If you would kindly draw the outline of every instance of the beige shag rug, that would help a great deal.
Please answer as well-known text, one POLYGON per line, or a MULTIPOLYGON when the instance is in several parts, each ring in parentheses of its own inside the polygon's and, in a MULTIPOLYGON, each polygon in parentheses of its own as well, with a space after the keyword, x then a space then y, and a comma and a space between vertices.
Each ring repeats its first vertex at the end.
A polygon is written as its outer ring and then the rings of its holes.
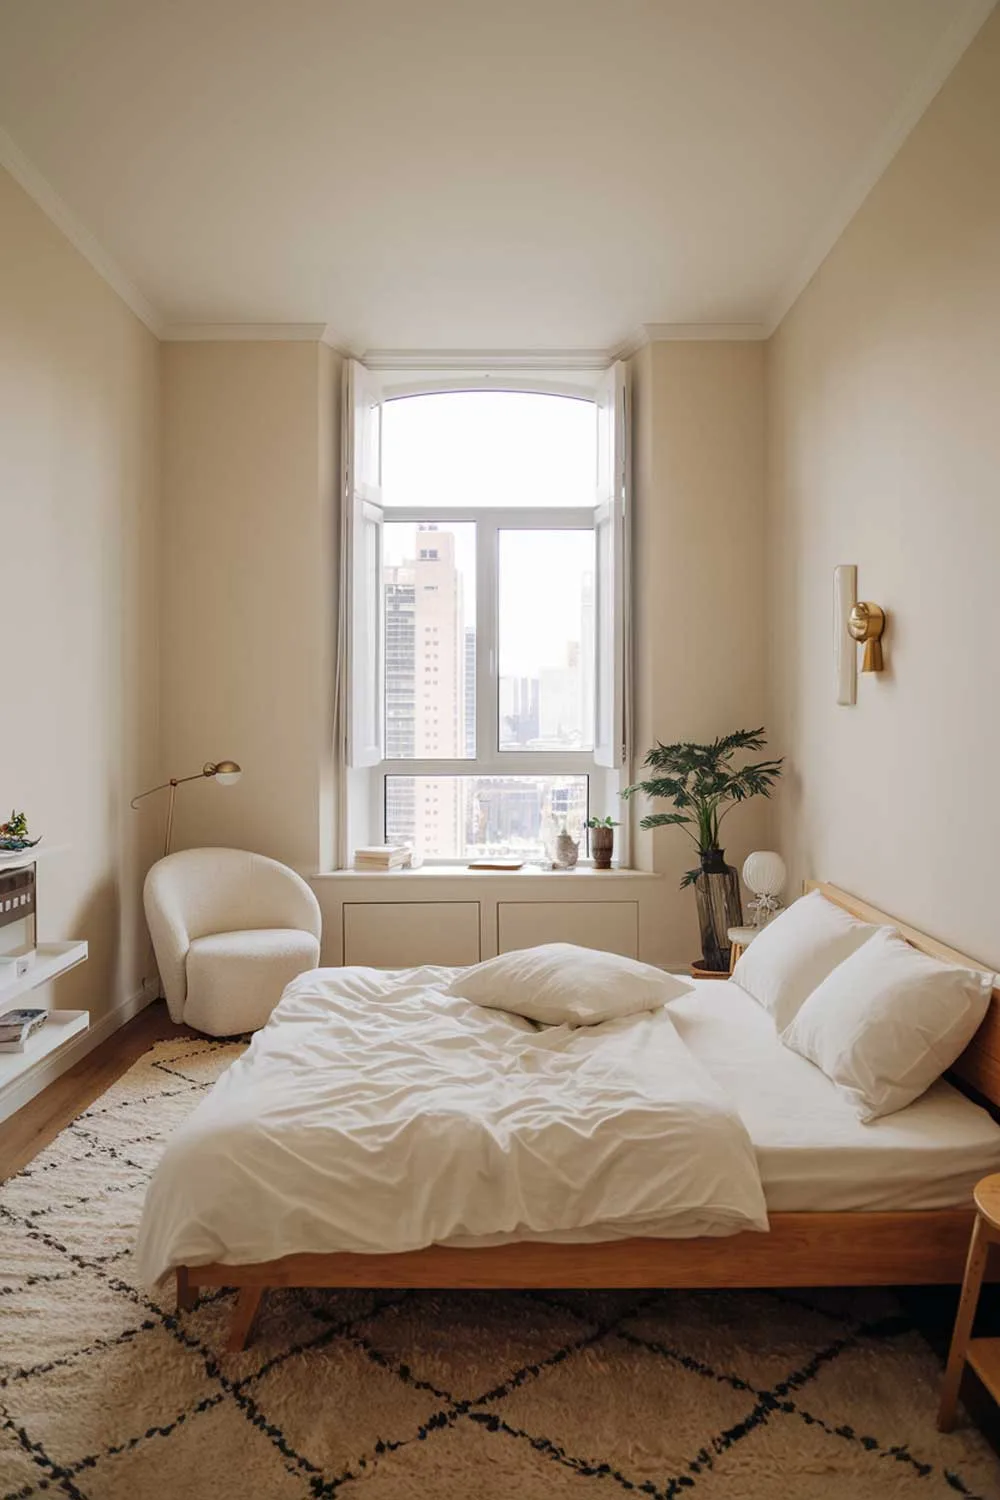
POLYGON ((241 1044, 183 1040, 158 1044, 0 1193, 0 1496, 56 1494, 91 1500, 359 1500, 608 1500, 627 1495, 700 1500, 932 1500, 936 1497, 1000 1497, 1000 1465, 985 1441, 969 1426, 945 1437, 934 1430, 940 1367, 891 1294, 879 1292, 446 1294, 274 1292, 265 1300, 252 1347, 241 1356, 221 1353, 232 1296, 217 1292, 178 1317, 170 1289, 154 1294, 136 1278, 131 1253, 146 1183, 165 1139, 241 1049, 241 1044))

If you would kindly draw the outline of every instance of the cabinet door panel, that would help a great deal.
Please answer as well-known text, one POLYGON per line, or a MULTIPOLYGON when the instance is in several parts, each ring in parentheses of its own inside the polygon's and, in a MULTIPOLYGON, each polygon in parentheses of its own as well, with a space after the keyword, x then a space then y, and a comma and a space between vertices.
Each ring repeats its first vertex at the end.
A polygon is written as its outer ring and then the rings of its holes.
POLYGON ((385 968, 406 968, 423 964, 466 965, 480 962, 480 915, 478 902, 429 902, 373 903, 344 903, 344 964, 385 968))
POLYGON ((501 902, 498 906, 498 947, 500 952, 552 942, 566 942, 638 958, 638 903, 630 901, 612 902, 539 902, 533 903, 501 902))

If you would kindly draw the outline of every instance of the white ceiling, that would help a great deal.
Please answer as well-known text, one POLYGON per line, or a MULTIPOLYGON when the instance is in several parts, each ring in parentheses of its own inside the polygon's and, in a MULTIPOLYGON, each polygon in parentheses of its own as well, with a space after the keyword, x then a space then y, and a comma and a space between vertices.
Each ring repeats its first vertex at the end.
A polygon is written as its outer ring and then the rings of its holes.
POLYGON ((644 323, 746 326, 750 336, 770 327, 802 285, 991 8, 986 0, 0 0, 0 119, 9 137, 7 161, 57 218, 97 241, 93 258, 111 259, 165 323, 319 323, 336 343, 355 349, 610 349, 644 323))

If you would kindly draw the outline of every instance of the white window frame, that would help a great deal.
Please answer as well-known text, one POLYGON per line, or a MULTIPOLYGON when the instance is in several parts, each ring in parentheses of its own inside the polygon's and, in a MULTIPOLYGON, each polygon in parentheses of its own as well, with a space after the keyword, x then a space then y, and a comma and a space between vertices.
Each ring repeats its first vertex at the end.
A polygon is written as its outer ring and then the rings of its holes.
MULTIPOLYGON (((465 522, 476 525, 476 758, 384 758, 371 767, 371 824, 377 840, 385 839, 386 779, 391 776, 451 776, 586 775, 591 778, 603 769, 596 764, 593 751, 560 751, 500 750, 499 745, 499 537, 502 530, 570 530, 595 532, 594 508, 403 508, 384 508, 384 524, 430 525, 465 522)), ((435 864, 467 864, 467 860, 434 856, 426 861, 435 864)))
MULTIPOLYGON (((384 840, 388 776, 479 776, 586 775, 588 779, 588 815, 612 810, 628 758, 630 649, 628 599, 628 523, 629 519, 628 386, 622 364, 600 371, 589 380, 548 378, 535 374, 525 378, 423 378, 357 370, 356 381, 369 390, 378 382, 383 400, 479 389, 529 391, 536 394, 581 399, 594 404, 599 427, 597 505, 578 507, 379 507, 378 522, 417 525, 468 521, 476 525, 476 758, 381 758, 371 753, 353 760, 348 749, 344 773, 367 777, 367 840, 384 840), (614 672, 615 699, 601 708, 595 648, 595 702, 594 749, 586 751, 500 750, 499 745, 499 532, 506 530, 588 530, 595 536, 595 628, 600 631, 600 545, 610 545, 615 613, 613 624, 615 653, 621 652, 621 669, 614 672)), ((381 659, 384 602, 379 615, 378 716, 383 721, 385 685, 381 659)), ((348 469, 344 500, 357 517, 363 493, 348 469)), ((618 845, 619 863, 628 864, 627 822, 623 815, 618 845)), ((351 535, 345 577, 355 581, 358 556, 351 535)), ((469 862, 461 857, 432 856, 427 864, 463 867, 469 862)), ((354 420, 349 397, 345 409, 345 428, 354 438, 354 420)))

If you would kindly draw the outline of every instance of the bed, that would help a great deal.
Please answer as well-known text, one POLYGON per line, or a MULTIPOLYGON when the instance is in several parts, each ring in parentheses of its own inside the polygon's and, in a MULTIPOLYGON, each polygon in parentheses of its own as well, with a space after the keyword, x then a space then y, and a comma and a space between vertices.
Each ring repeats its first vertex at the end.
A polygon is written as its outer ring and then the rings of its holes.
MULTIPOLYGON (((981 1104, 1000 1105, 1000 997, 995 990, 985 1021, 950 1075, 904 1111, 862 1126, 819 1071, 780 1045, 767 1015, 734 984, 704 981, 668 1007, 672 1024, 709 1082, 694 1089, 699 1104, 714 1083, 741 1118, 754 1151, 768 1211, 765 1231, 750 1202, 741 1206, 745 1228, 707 1218, 700 1233, 697 1215, 681 1226, 659 1225, 635 1215, 642 1231, 622 1234, 621 1224, 597 1228, 597 1239, 545 1233, 498 1242, 473 1235, 401 1250, 294 1251, 266 1258, 245 1258, 237 1244, 213 1260, 201 1240, 196 1254, 162 1251, 149 1264, 175 1272, 179 1307, 190 1306, 201 1288, 235 1285, 239 1290, 230 1333, 230 1349, 243 1348, 262 1295, 268 1287, 735 1287, 959 1283, 972 1220, 971 1187, 981 1175, 1000 1169, 1000 1129, 981 1104)), ((977 969, 982 966, 830 885, 815 885, 827 898, 864 921, 893 925, 909 943, 931 956, 977 969)), ((225 1191, 238 1194, 238 1173, 225 1191)), ((716 1173, 717 1159, 704 1170, 716 1173)))

